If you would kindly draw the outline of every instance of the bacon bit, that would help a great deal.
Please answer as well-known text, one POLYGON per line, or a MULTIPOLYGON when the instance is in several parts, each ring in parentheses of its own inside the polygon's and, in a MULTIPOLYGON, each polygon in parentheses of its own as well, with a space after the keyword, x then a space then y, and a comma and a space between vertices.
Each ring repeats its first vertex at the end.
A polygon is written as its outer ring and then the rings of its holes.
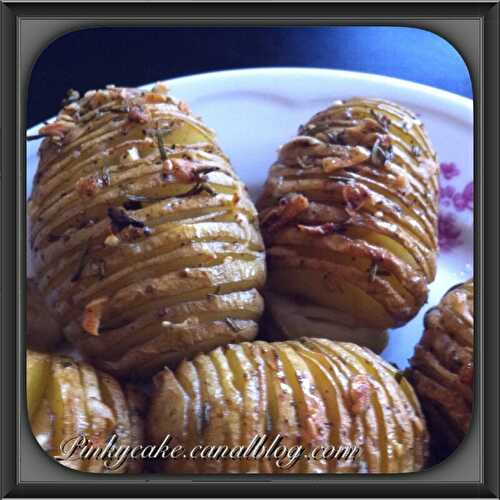
POLYGON ((92 301, 84 307, 85 309, 83 314, 82 325, 83 330, 91 335, 95 336, 99 336, 99 328, 102 315, 103 311, 104 304, 110 300, 106 297, 102 297, 92 301))
POLYGON ((165 95, 153 92, 147 92, 144 97, 146 103, 163 103, 167 102, 167 98, 165 95))
POLYGON ((232 201, 232 205, 234 206, 238 205, 239 202, 241 198, 240 199, 240 195, 239 191, 233 194, 232 201))
POLYGON ((182 112, 187 113, 187 114, 191 112, 191 111, 188 105, 183 101, 179 101, 178 105, 178 109, 182 112))
POLYGON ((296 226, 299 231, 312 235, 325 236, 329 235, 334 234, 344 229, 344 224, 336 224, 332 222, 328 222, 330 223, 325 223, 321 225, 309 226, 299 224, 296 226))
POLYGON ((95 109, 101 106, 109 101, 109 93, 104 94, 106 93, 100 91, 96 91, 95 93, 91 95, 88 101, 89 105, 91 109, 95 109))
POLYGON ((322 167, 325 173, 331 173, 339 169, 345 168, 357 165, 365 161, 370 158, 370 154, 366 148, 357 146, 355 147, 345 147, 344 150, 346 154, 342 154, 338 156, 327 157, 322 159, 322 167))
POLYGON ((459 371, 459 378, 460 382, 469 385, 473 384, 472 383, 474 374, 474 370, 472 361, 470 361, 463 365, 459 371))
POLYGON ((172 171, 173 175, 178 181, 186 183, 190 183, 198 180, 198 176, 196 172, 195 165, 193 161, 181 158, 175 158, 171 160, 173 170, 172 171))
POLYGON ((152 90, 153 93, 166 94, 168 93, 169 89, 167 85, 165 83, 161 82, 157 82, 154 86, 152 90))
POLYGON ((301 213, 308 209, 309 205, 309 200, 303 195, 295 193, 290 193, 280 199, 279 205, 265 211, 261 219, 262 226, 266 226, 266 230, 269 232, 275 231, 282 227, 295 218, 301 213))
POLYGON ((438 164, 434 161, 430 159, 424 159, 420 164, 420 166, 424 172, 424 176, 428 179, 432 178, 438 172, 439 168, 438 164))
POLYGON ((350 392, 351 404, 351 409, 354 414, 357 415, 364 413, 368 408, 370 403, 370 399, 372 391, 372 387, 367 376, 362 374, 354 376, 351 382, 350 392))
POLYGON ((143 124, 147 123, 150 119, 150 115, 143 109, 139 106, 132 106, 132 107, 129 111, 128 115, 128 119, 129 121, 138 123, 143 124))
POLYGON ((75 125, 73 123, 58 121, 48 124, 43 127, 39 131, 39 135, 43 136, 58 137, 62 139, 75 125))
POLYGON ((357 125, 345 128, 339 135, 339 141, 343 144, 354 146, 359 145, 371 148, 377 139, 380 138, 384 129, 375 119, 367 118, 359 123, 357 125))
POLYGON ((401 191, 405 192, 409 189, 410 185, 410 183, 408 177, 405 173, 399 173, 395 178, 393 184, 395 188, 399 191, 401 191))
POLYGON ((85 196, 90 197, 95 196, 98 191, 102 186, 102 184, 97 177, 93 176, 89 176, 87 177, 81 178, 77 181, 76 185, 76 189, 77 193, 81 196, 85 196))
POLYGON ((357 211, 361 209, 371 198, 369 193, 363 185, 357 184, 352 185, 348 184, 342 187, 342 195, 345 202, 347 206, 347 211, 357 211))

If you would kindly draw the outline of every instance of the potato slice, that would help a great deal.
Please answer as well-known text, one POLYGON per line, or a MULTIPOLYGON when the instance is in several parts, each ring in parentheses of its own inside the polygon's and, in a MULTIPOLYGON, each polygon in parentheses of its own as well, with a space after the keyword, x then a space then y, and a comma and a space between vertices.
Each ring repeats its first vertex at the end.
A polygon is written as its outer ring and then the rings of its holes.
POLYGON ((80 456, 80 450, 76 449, 74 454, 67 456, 73 442, 79 439, 80 435, 86 435, 89 427, 84 400, 85 396, 81 382, 78 366, 70 357, 56 356, 52 360, 51 377, 48 389, 48 397, 50 409, 54 416, 54 428, 53 447, 50 454, 62 457, 59 462, 66 467, 78 470, 84 470, 84 465, 80 456))
MULTIPOLYGON (((210 352, 209 356, 217 371, 218 375, 223 391, 223 397, 226 403, 226 427, 227 443, 232 449, 241 445, 242 396, 240 391, 235 387, 234 376, 225 354, 220 347, 210 352)), ((225 460, 224 472, 235 473, 240 472, 240 464, 238 460, 228 459, 225 460)))
MULTIPOLYGON (((228 435, 226 426, 227 410, 224 401, 224 393, 217 374, 216 368, 209 357, 203 354, 198 356, 194 359, 193 363, 197 370, 201 384, 202 404, 202 417, 201 432, 203 437, 201 444, 212 447, 215 453, 218 446, 228 446, 228 435)), ((214 473, 222 473, 224 470, 224 463, 223 459, 218 457, 207 460, 206 465, 207 470, 214 473)))
MULTIPOLYGON (((333 446, 339 451, 342 447, 348 449, 354 445, 351 442, 352 424, 350 416, 343 401, 341 388, 339 388, 333 378, 328 372, 321 362, 322 355, 303 346, 305 345, 298 343, 293 343, 293 347, 306 363, 313 376, 316 386, 319 391, 324 402, 327 413, 330 432, 330 436, 328 444, 333 446)), ((356 472, 357 468, 355 465, 347 461, 339 460, 333 460, 329 462, 329 472, 356 472)))
POLYGON ((26 386, 28 417, 31 419, 35 414, 46 392, 51 369, 51 360, 50 355, 45 354, 34 351, 28 350, 26 358, 27 367, 26 368, 26 386))
POLYGON ((32 417, 30 421, 33 435, 42 449, 46 452, 50 452, 53 447, 53 438, 54 428, 53 423, 54 417, 47 399, 43 398, 39 404, 36 412, 32 417))
MULTIPOLYGON (((300 429, 301 424, 292 382, 288 379, 284 363, 275 345, 271 345, 263 342, 255 342, 264 363, 267 383, 268 404, 267 408, 268 418, 267 428, 265 433, 268 437, 268 446, 278 434, 282 436, 281 444, 289 448, 302 444, 300 429)), ((279 467, 275 460, 269 460, 269 464, 274 472, 295 473, 301 472, 303 466, 300 461, 290 468, 279 467)))
MULTIPOLYGON (((226 358, 233 375, 234 385, 239 390, 242 399, 240 406, 241 433, 240 440, 241 445, 245 446, 249 446, 253 438, 258 435, 264 433, 264 422, 262 416, 265 410, 263 405, 267 402, 264 369, 262 366, 256 366, 246 354, 246 350, 247 344, 238 345, 234 344, 226 348, 225 353, 226 358)), ((259 473, 259 465, 257 461, 250 458, 241 460, 240 463, 241 472, 255 473, 259 473)))
MULTIPOLYGON (((113 430, 117 437, 117 446, 130 446, 132 434, 130 418, 127 404, 125 396, 119 383, 111 376, 99 371, 99 381, 102 397, 105 404, 111 408, 114 417, 115 425, 113 430)), ((126 472, 127 468, 126 460, 121 466, 115 469, 105 471, 117 474, 126 472)))
MULTIPOLYGON (((93 446, 103 448, 108 437, 115 425, 115 419, 111 408, 105 404, 102 400, 98 377, 94 369, 86 363, 80 363, 79 367, 82 387, 84 392, 84 397, 83 399, 89 423, 88 432, 93 446)), ((86 470, 89 472, 99 473, 103 471, 103 461, 97 458, 91 458, 86 464, 86 470)))

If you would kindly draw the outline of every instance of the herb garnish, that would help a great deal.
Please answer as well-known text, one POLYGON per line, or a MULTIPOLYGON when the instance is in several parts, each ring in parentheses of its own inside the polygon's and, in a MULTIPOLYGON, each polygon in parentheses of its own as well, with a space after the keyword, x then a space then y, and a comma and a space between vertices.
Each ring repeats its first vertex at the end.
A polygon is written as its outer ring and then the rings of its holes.
POLYGON ((107 213, 112 222, 112 225, 116 232, 119 232, 129 226, 140 228, 145 228, 145 223, 141 221, 135 219, 129 216, 125 211, 115 207, 109 207, 107 213))

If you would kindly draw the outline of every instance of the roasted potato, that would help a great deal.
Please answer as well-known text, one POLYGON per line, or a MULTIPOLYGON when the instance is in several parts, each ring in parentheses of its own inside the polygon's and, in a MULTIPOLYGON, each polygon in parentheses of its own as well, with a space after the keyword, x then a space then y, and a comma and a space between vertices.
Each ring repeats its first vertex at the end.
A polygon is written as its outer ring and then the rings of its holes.
POLYGON ((138 473, 142 472, 142 460, 129 458, 117 468, 112 467, 118 462, 110 456, 109 468, 105 468, 105 460, 89 455, 88 459, 81 455, 78 447, 72 455, 69 451, 81 435, 88 439, 88 446, 104 448, 108 439, 114 434, 118 437, 115 446, 131 446, 144 445, 143 414, 145 410, 144 395, 136 388, 128 385, 124 390, 117 381, 109 375, 96 370, 87 363, 77 361, 68 356, 41 353, 27 350, 27 403, 28 417, 34 436, 43 450, 53 457, 61 456, 60 464, 75 470, 90 472, 138 473))
POLYGON ((40 351, 50 351, 56 348, 63 339, 62 329, 54 316, 49 311, 33 279, 27 279, 27 313, 26 317, 27 323, 27 344, 29 348, 40 351))
MULTIPOLYGON (((267 249, 269 277, 268 286, 273 293, 301 299, 295 304, 298 315, 305 300, 314 306, 339 312, 331 324, 340 323, 349 328, 365 328, 381 330, 402 325, 414 317, 427 299, 427 286, 435 277, 437 241, 438 164, 435 153, 419 119, 411 112, 394 103, 378 99, 356 98, 336 102, 299 128, 298 135, 280 148, 277 161, 271 168, 263 193, 258 203, 261 226, 267 249)), ((311 335, 324 336, 324 327, 317 335, 313 320, 309 322, 311 335)), ((329 336, 336 339, 336 331, 332 327, 329 336)), ((353 338, 364 336, 359 330, 353 338)))
POLYGON ((458 447, 469 429, 472 415, 474 367, 474 286, 472 279, 449 290, 442 299, 438 306, 432 308, 426 313, 424 323, 425 329, 422 339, 416 347, 410 363, 409 377, 415 388, 428 419, 435 460, 442 460, 458 447))
POLYGON ((109 86, 105 90, 89 91, 80 99, 77 93, 72 93, 56 120, 41 129, 40 134, 46 136, 40 149, 40 159, 29 209, 31 223, 30 242, 33 253, 33 274, 50 310, 64 326, 64 335, 107 372, 126 377, 145 377, 170 363, 228 342, 254 339, 263 306, 258 290, 265 282, 265 260, 256 211, 244 187, 215 141, 214 133, 188 111, 186 104, 170 98, 164 85, 158 84, 150 91, 109 86))
POLYGON ((165 472, 176 473, 335 473, 345 472, 392 473, 418 471, 424 464, 427 452, 427 430, 418 402, 411 387, 400 372, 369 350, 351 343, 335 342, 324 339, 302 338, 300 340, 271 343, 260 341, 232 344, 195 357, 192 361, 183 361, 174 372, 167 368, 155 376, 147 427, 151 440, 158 444, 169 434, 177 445, 183 446, 187 454, 185 459, 165 460, 165 472), (283 437, 280 444, 292 449, 300 445, 309 454, 317 447, 334 445, 337 451, 359 449, 359 453, 346 453, 351 459, 343 460, 337 455, 316 455, 316 459, 284 460, 278 465, 274 457, 255 459, 248 455, 242 460, 232 460, 221 455, 211 455, 219 460, 189 458, 190 449, 197 445, 237 447, 249 445, 255 436, 267 436, 267 447, 279 433, 283 437))

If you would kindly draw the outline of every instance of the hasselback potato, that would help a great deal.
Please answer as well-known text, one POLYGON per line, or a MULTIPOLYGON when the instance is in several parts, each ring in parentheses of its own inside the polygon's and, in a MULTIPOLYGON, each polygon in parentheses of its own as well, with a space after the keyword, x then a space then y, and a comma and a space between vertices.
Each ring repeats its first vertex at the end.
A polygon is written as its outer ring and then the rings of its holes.
POLYGON ((432 308, 426 313, 424 322, 425 330, 420 343, 416 346, 414 355, 410 362, 411 366, 409 376, 421 401, 429 423, 434 451, 437 459, 446 457, 458 446, 468 431, 471 422, 473 402, 474 348, 474 286, 472 280, 452 288, 446 293, 437 307, 432 308))
POLYGON ((105 460, 96 457, 82 458, 78 448, 72 455, 70 451, 75 439, 80 435, 84 435, 95 449, 99 447, 103 448, 108 439, 115 433, 117 437, 116 446, 135 446, 143 444, 144 436, 143 414, 145 409, 144 395, 136 388, 130 385, 124 388, 111 376, 96 370, 87 363, 77 361, 67 356, 55 354, 46 354, 27 350, 27 406, 28 416, 34 436, 43 450, 53 457, 58 456, 65 457, 59 462, 64 466, 77 470, 91 472, 137 473, 142 472, 142 461, 129 458, 121 465, 111 459, 109 469, 105 468, 105 460), (114 469, 113 463, 120 466, 114 469), (64 453, 60 450, 63 444, 64 453))
POLYGON ((191 459, 165 461, 165 471, 176 473, 193 473, 250 472, 254 473, 309 472, 319 473, 336 472, 407 472, 421 470, 426 456, 427 433, 418 402, 410 385, 401 374, 371 351, 351 343, 335 342, 324 339, 303 338, 298 341, 269 343, 261 341, 229 345, 195 357, 192 361, 183 361, 174 372, 167 368, 155 376, 147 427, 152 442, 160 443, 167 434, 187 450, 201 444, 229 446, 248 445, 255 435, 270 437, 267 445, 278 433, 284 437, 281 443, 289 448, 300 445, 309 454, 315 447, 334 445, 338 449, 359 447, 359 453, 354 460, 330 460, 317 455, 317 460, 300 459, 289 468, 278 466, 273 459, 211 460, 191 459))
POLYGON ((40 134, 46 136, 40 149, 40 160, 30 203, 31 231, 34 276, 49 308, 63 325, 66 337, 104 369, 112 373, 130 377, 147 376, 169 363, 225 343, 251 339, 257 334, 257 323, 263 307, 258 290, 265 282, 265 262, 255 209, 244 187, 215 141, 214 133, 190 113, 186 105, 170 97, 164 85, 158 84, 150 91, 109 86, 105 90, 89 91, 81 100, 76 92, 70 94, 56 121, 41 128, 40 134))
POLYGON ((355 98, 336 102, 299 128, 298 135, 281 147, 277 161, 271 168, 265 189, 258 203, 261 226, 267 249, 269 278, 268 285, 273 292, 299 298, 317 306, 337 311, 346 318, 346 326, 380 329, 402 325, 416 314, 427 299, 427 286, 435 277, 437 241, 438 164, 432 147, 419 119, 411 112, 396 104, 379 99, 355 98))

